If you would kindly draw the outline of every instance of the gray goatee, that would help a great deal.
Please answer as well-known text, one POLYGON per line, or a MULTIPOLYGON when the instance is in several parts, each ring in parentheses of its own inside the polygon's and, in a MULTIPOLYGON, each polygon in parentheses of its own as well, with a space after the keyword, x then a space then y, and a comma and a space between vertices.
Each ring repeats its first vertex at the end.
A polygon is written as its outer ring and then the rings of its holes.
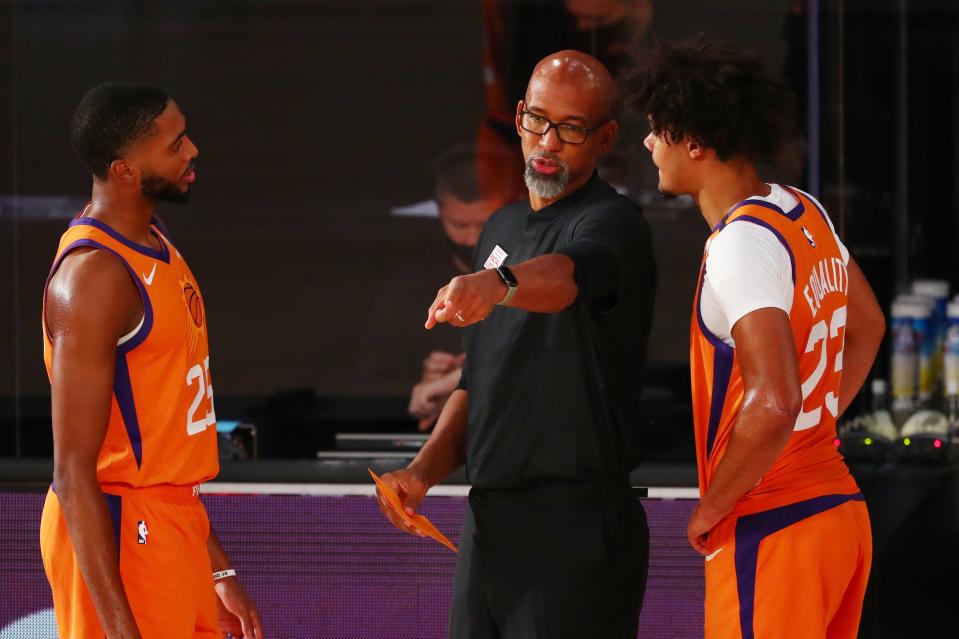
POLYGON ((560 166, 560 171, 552 175, 547 175, 537 172, 533 166, 533 161, 537 157, 531 157, 527 163, 524 175, 524 181, 530 192, 543 199, 553 199, 559 196, 566 188, 569 182, 570 172, 566 164, 554 158, 549 158, 560 166))

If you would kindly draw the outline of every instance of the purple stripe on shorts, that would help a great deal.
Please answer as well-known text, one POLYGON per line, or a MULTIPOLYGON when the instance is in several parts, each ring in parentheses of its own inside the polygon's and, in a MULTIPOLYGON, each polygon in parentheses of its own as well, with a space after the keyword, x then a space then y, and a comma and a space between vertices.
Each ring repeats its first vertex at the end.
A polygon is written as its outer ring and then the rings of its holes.
POLYGON ((104 493, 103 495, 110 515, 113 527, 118 560, 120 556, 120 542, 121 528, 122 506, 122 497, 104 493))
POLYGON ((736 523, 736 538, 735 561, 740 611, 740 620, 742 639, 754 639, 754 630, 753 626, 757 562, 760 542, 766 537, 802 520, 850 501, 865 501, 862 493, 825 495, 745 516, 739 517, 736 523))

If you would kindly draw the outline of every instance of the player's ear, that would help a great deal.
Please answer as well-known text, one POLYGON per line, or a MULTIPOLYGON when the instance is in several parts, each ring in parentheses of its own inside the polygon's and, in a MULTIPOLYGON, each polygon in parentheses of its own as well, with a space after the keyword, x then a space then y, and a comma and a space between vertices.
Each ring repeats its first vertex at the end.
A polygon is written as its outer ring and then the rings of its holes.
POLYGON ((136 171, 123 159, 114 159, 111 163, 108 169, 109 174, 116 180, 122 183, 134 183, 136 180, 136 171))
POLYGON ((703 155, 705 149, 701 142, 697 140, 693 139, 688 139, 686 143, 687 148, 689 155, 691 159, 700 159, 703 155))

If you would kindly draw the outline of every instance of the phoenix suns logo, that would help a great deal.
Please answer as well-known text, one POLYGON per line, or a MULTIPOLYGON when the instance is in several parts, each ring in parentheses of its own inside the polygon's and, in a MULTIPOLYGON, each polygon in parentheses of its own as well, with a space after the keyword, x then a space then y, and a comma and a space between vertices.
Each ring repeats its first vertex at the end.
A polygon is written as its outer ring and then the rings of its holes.
POLYGON ((195 284, 186 279, 178 280, 181 288, 181 296, 186 308, 188 318, 187 326, 189 349, 191 355, 195 349, 200 336, 204 334, 204 308, 201 296, 195 284))

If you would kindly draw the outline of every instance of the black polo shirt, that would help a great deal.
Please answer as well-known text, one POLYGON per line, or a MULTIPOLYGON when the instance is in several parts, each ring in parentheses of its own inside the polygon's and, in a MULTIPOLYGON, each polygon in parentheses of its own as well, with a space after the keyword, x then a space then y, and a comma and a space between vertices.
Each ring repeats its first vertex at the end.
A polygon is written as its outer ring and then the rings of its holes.
POLYGON ((605 483, 623 483, 638 462, 638 399, 642 389, 646 349, 656 285, 656 273, 649 228, 638 205, 618 193, 595 175, 581 189, 534 213, 528 203, 513 204, 496 211, 486 224, 475 252, 474 270, 481 270, 496 247, 507 254, 506 267, 549 253, 563 253, 574 260, 578 297, 572 305, 559 313, 536 313, 496 306, 486 320, 466 328, 467 360, 459 387, 468 391, 467 472, 472 485, 483 488, 514 488, 551 481, 605 483))

